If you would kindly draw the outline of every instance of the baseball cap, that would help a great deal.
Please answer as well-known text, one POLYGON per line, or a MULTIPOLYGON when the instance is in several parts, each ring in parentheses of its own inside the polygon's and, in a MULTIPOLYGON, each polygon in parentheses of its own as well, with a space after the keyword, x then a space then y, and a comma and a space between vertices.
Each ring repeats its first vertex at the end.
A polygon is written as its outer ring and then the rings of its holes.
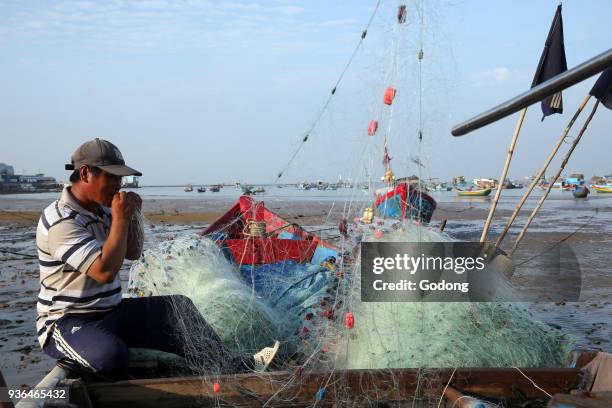
POLYGON ((83 144, 73 153, 70 164, 65 165, 65 170, 74 170, 79 168, 83 165, 95 166, 111 174, 118 176, 142 176, 142 173, 128 166, 126 166, 122 155, 118 148, 115 145, 108 141, 97 138, 83 144))

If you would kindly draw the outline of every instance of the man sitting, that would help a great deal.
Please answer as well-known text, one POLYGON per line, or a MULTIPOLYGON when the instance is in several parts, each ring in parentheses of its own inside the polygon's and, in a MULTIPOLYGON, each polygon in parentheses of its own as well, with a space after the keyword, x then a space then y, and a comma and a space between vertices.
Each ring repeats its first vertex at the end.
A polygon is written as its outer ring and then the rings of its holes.
POLYGON ((102 372, 113 377, 124 377, 128 363, 128 347, 154 349, 186 356, 187 350, 181 336, 182 319, 190 323, 190 344, 197 346, 197 350, 189 349, 190 357, 197 358, 201 367, 221 373, 266 369, 276 354, 279 344, 266 348, 254 355, 236 355, 226 348, 214 331, 186 296, 166 296, 122 299, 118 273, 125 259, 138 260, 142 251, 142 234, 136 233, 130 224, 135 212, 141 208, 142 200, 135 192, 120 192, 122 176, 143 174, 126 165, 118 148, 107 140, 95 139, 80 146, 73 154, 71 164, 66 165, 66 170, 73 170, 70 180, 72 185, 64 188, 60 198, 45 209, 39 221, 36 236, 40 269, 40 292, 37 305, 37 333, 42 349, 53 358, 70 360, 94 372, 102 372))

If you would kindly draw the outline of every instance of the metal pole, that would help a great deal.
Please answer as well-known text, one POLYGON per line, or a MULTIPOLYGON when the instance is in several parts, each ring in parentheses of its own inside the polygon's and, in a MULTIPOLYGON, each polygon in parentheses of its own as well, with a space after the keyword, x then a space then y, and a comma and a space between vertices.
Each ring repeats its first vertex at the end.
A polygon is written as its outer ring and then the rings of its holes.
POLYGON ((495 247, 498 248, 501 244, 506 235, 519 213, 523 205, 541 178, 545 173, 552 160, 565 140, 566 137, 574 123, 590 99, 591 95, 587 95, 587 96, 582 103, 570 121, 559 139, 557 144, 538 173, 535 177, 528 189, 524 194, 514 210, 504 229, 501 233, 496 242, 495 247))
POLYGON ((508 256, 512 256, 525 234, 528 228, 551 191, 555 181, 559 178, 574 150, 579 142, 596 111, 599 104, 599 100, 597 100, 589 116, 585 122, 579 134, 575 139, 572 145, 564 158, 558 171, 549 184, 547 189, 532 212, 526 224, 523 228, 516 240, 508 256))
POLYGON ((481 235, 480 241, 481 243, 485 242, 489 227, 491 222, 502 191, 511 160, 512 160, 514 149, 528 108, 524 108, 521 112, 513 135, 504 167, 502 171, 502 174, 498 182, 496 193, 481 235))
POLYGON ((454 127, 451 132, 455 136, 462 136, 476 129, 480 128, 521 110, 530 105, 586 79, 612 66, 612 48, 594 57, 571 69, 562 73, 511 99, 454 127))

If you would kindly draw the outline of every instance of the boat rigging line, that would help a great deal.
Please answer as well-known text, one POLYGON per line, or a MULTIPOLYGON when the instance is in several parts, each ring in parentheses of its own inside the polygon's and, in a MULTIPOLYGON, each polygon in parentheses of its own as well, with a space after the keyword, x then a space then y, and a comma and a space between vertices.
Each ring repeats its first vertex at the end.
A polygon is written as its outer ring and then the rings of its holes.
MULTIPOLYGON (((553 181, 558 179, 563 171, 573 152, 582 137, 593 117, 601 101, 597 100, 594 105, 590 114, 583 125, 578 135, 573 142, 571 147, 564 157, 559 169, 553 179, 553 181)), ((512 256, 525 234, 528 228, 551 191, 555 182, 551 182, 536 206, 533 210, 525 225, 516 240, 508 256, 512 256)))
POLYGON ((314 120, 308 130, 302 138, 302 139, 298 146, 291 156, 289 160, 283 168, 278 174, 276 178, 272 184, 276 184, 293 161, 295 159, 323 116, 336 92, 345 74, 352 63, 365 38, 366 38, 368 30, 372 23, 376 15, 380 5, 381 0, 378 0, 365 28, 362 32, 359 40, 352 54, 333 87, 328 97, 314 120))
POLYGON ((528 197, 544 175, 547 169, 563 143, 567 143, 568 134, 573 125, 591 97, 591 95, 588 95, 577 110, 564 130, 557 144, 545 162, 542 168, 534 178, 526 192, 523 195, 512 214, 508 220, 503 230, 497 239, 495 246, 498 249, 501 244, 508 231, 511 227, 528 197))
POLYGON ((515 268, 521 267, 526 264, 548 252, 567 240, 580 231, 588 225, 589 225, 593 218, 597 217, 600 208, 595 208, 594 214, 584 223, 571 233, 560 240, 556 242, 548 248, 539 253, 516 265, 515 264, 515 268))

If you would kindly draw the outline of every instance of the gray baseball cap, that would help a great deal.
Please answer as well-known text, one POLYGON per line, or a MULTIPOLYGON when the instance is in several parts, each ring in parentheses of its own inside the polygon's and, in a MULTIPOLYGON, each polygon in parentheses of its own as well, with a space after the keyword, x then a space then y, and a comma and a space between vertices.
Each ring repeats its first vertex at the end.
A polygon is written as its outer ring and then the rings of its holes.
POLYGON ((142 173, 126 165, 120 151, 115 145, 108 141, 96 138, 83 144, 73 153, 70 164, 65 165, 65 170, 74 170, 79 168, 83 165, 95 166, 111 174, 118 176, 142 176, 142 173))

